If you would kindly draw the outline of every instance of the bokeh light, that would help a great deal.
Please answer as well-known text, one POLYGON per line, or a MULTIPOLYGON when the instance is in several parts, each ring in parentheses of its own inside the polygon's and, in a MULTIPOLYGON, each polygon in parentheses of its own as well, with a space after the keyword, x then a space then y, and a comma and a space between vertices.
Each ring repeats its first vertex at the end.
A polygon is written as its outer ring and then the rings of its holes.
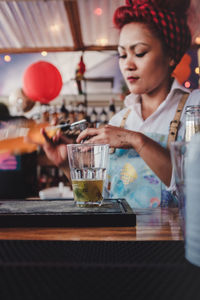
POLYGON ((46 51, 42 51, 41 54, 43 56, 47 56, 47 52, 46 51))
POLYGON ((54 24, 50 26, 50 30, 53 32, 57 32, 60 31, 60 25, 58 24, 54 24))
POLYGON ((195 43, 199 45, 200 45, 200 36, 199 36, 195 38, 195 43))
POLYGON ((102 9, 98 7, 98 9, 97 7, 94 11, 94 15, 95 14, 99 16, 102 15, 103 11, 102 9))
POLYGON ((101 38, 96 40, 96 44, 99 45, 104 46, 108 44, 108 39, 106 38, 101 38))
POLYGON ((186 88, 190 88, 191 84, 190 81, 186 81, 184 84, 184 85, 186 88))
POLYGON ((200 67, 196 67, 195 69, 195 73, 198 74, 200 74, 200 67))
POLYGON ((11 60, 11 56, 7 55, 4 56, 4 61, 6 62, 10 62, 11 60))

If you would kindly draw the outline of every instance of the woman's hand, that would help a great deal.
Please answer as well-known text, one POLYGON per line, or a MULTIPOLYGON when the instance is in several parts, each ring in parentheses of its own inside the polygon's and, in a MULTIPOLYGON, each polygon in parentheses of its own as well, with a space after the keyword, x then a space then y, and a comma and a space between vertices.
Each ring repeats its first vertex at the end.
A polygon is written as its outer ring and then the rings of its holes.
POLYGON ((122 148, 127 149, 132 147, 138 152, 141 157, 164 183, 169 187, 170 183, 172 170, 170 155, 169 151, 161 146, 161 145, 143 134, 144 133, 127 130, 122 128, 109 125, 105 125, 107 126, 98 129, 94 128, 89 128, 80 133, 77 139, 77 143, 79 143, 83 140, 87 138, 86 143, 108 144, 114 148, 122 148))
POLYGON ((42 146, 43 149, 46 155, 56 166, 61 167, 68 166, 67 149, 66 145, 74 142, 70 139, 63 135, 59 132, 52 138, 49 138, 44 128, 43 130, 42 128, 41 132, 44 137, 45 141, 45 142, 42 146))
POLYGON ((105 127, 99 128, 88 128, 80 133, 76 141, 79 143, 84 140, 87 139, 87 143, 105 144, 109 144, 111 146, 109 147, 120 148, 129 148, 134 147, 135 141, 137 138, 138 133, 133 131, 127 130, 119 127, 108 125, 103 126, 105 127))

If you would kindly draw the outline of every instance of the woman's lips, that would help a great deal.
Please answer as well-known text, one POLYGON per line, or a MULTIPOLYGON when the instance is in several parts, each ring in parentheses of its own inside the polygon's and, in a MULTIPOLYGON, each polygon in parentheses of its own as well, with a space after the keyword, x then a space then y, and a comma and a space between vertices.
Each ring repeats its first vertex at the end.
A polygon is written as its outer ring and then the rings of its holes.
POLYGON ((128 78, 127 76, 127 81, 131 83, 132 83, 136 82, 139 78, 140 77, 136 77, 130 76, 128 78))

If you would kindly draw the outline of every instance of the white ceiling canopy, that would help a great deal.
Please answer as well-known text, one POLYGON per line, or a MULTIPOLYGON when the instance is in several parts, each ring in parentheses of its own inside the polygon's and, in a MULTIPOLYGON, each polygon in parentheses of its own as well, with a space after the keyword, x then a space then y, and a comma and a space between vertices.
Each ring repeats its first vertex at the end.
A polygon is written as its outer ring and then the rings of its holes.
MULTIPOLYGON (((113 14, 116 8, 120 5, 124 5, 125 0, 25 0, 17 0, 15 1, 7 0, 5 1, 0 1, 0 53, 19 53, 40 52, 44 50, 50 52, 62 51, 115 50, 118 38, 118 32, 114 27, 112 23, 113 14)), ((200 10, 200 0, 192 0, 191 11, 189 19, 193 35, 193 43, 195 43, 195 38, 200 36, 200 24, 199 20, 200 10)))
POLYGON ((0 53, 16 53, 39 52, 43 50, 54 52, 55 51, 69 51, 92 50, 115 50, 117 42, 118 34, 112 23, 112 18, 115 8, 120 5, 124 4, 124 0, 57 0, 34 0, 30 1, 0 1, 0 53))

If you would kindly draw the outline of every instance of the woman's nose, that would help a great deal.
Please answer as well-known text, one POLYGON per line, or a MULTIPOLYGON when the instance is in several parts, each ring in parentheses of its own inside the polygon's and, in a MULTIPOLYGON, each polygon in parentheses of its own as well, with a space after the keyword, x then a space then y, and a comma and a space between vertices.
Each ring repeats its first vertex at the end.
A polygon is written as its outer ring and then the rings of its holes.
POLYGON ((134 58, 128 57, 127 58, 124 65, 125 70, 135 70, 136 69, 136 65, 133 59, 134 58))

